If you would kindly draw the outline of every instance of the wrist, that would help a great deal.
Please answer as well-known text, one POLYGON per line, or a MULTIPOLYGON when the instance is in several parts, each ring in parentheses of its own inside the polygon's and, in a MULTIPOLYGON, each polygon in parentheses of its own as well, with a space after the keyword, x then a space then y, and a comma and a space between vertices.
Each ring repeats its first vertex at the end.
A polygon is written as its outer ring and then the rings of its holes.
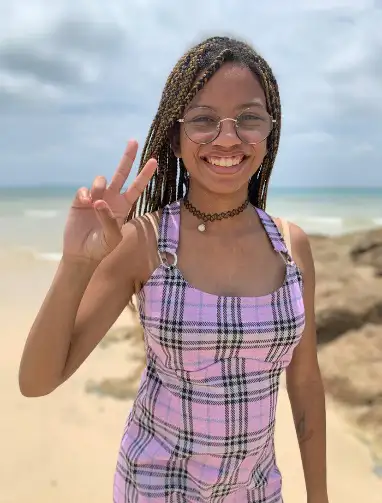
POLYGON ((97 268, 100 262, 89 258, 77 256, 72 256, 63 254, 58 267, 58 273, 73 276, 79 279, 82 277, 88 277, 92 275, 97 268))

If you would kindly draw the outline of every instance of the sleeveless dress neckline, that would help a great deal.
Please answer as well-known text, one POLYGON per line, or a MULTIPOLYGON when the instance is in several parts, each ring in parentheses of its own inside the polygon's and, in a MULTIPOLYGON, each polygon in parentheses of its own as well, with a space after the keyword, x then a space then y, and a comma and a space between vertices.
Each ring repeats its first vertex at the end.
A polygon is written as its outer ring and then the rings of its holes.
MULTIPOLYGON (((259 503, 281 503, 281 476, 275 461, 274 442, 275 417, 280 375, 290 362, 294 350, 301 338, 305 323, 301 273, 289 254, 281 234, 271 217, 264 210, 256 210, 275 250, 286 257, 286 273, 283 285, 274 292, 259 297, 219 296, 196 289, 186 281, 179 269, 164 262, 156 269, 138 295, 140 319, 144 330, 147 363, 135 401, 128 417, 119 452, 114 484, 114 503, 259 503)), ((158 254, 176 254, 179 242, 180 216, 180 200, 163 208, 159 227, 158 254)))
MULTIPOLYGON (((213 294, 199 289, 190 283, 183 275, 182 271, 176 266, 168 266, 173 270, 174 274, 178 275, 180 280, 186 283, 188 287, 194 290, 204 296, 214 298, 240 299, 245 302, 265 301, 285 288, 288 276, 288 267, 293 267, 299 270, 301 276, 301 272, 289 253, 283 237, 273 220, 273 226, 270 226, 269 217, 264 211, 258 208, 254 207, 254 209, 258 215, 261 223, 265 229, 275 252, 282 254, 285 258, 286 269, 282 285, 272 292, 258 296, 233 296, 213 294)), ((172 215, 175 217, 172 223, 172 228, 170 234, 167 239, 159 240, 158 245, 158 252, 163 256, 166 252, 173 256, 177 254, 179 244, 180 222, 180 207, 181 201, 176 201, 173 205, 172 215)), ((166 230, 161 227, 166 225, 166 219, 162 217, 159 228, 160 230, 159 236, 165 236, 166 230)), ((163 262, 151 275, 149 281, 157 272, 160 267, 167 267, 163 262)))

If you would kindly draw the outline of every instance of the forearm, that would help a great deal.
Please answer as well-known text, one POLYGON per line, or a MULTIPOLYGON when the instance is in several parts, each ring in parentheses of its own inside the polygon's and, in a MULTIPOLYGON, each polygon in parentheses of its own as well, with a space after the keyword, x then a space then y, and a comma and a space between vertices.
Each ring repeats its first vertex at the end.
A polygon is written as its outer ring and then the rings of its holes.
POLYGON ((59 265, 54 279, 28 336, 20 365, 19 378, 19 383, 22 393, 27 396, 39 396, 49 393, 59 384, 59 380, 66 361, 77 314, 82 298, 96 267, 98 263, 82 260, 62 260, 59 265))
POLYGON ((326 428, 325 395, 321 378, 318 371, 318 376, 302 384, 298 384, 288 383, 288 391, 300 450, 304 473, 308 498, 308 502, 316 502, 325 503, 327 495, 326 452, 326 428))

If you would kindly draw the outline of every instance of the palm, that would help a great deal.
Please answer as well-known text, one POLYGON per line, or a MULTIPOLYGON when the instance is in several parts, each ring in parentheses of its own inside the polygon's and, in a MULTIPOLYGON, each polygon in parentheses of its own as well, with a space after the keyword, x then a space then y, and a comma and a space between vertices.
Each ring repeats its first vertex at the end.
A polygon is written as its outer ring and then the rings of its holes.
POLYGON ((134 203, 143 191, 156 169, 156 161, 150 160, 130 186, 125 192, 121 192, 122 187, 126 181, 136 154, 137 146, 135 142, 130 143, 120 164, 109 185, 106 187, 106 180, 102 177, 96 178, 90 191, 83 188, 78 191, 70 209, 64 233, 64 255, 77 256, 100 260, 114 248, 121 238, 120 230, 126 217, 129 213, 134 203), (105 208, 101 212, 96 209, 101 206, 105 208))
MULTIPOLYGON (((64 239, 65 247, 64 252, 74 255, 82 248, 89 257, 89 258, 98 259, 107 252, 107 243, 105 239, 103 226, 99 220, 93 207, 85 207, 74 202, 70 209, 66 226, 64 239)), ((119 193, 113 193, 107 188, 102 198, 107 204, 116 219, 120 229, 125 218, 129 212, 130 207, 123 195, 119 193)))

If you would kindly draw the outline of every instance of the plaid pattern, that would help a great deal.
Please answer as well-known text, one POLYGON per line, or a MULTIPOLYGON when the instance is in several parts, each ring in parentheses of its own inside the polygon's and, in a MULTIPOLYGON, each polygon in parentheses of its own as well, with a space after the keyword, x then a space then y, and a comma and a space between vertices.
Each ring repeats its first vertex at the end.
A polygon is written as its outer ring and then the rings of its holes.
MULTIPOLYGON (((304 326, 304 312, 301 274, 289 255, 281 235, 273 221, 264 211, 256 210, 275 249, 286 257, 286 275, 284 283, 276 292, 260 297, 223 297, 205 293, 194 288, 185 280, 177 267, 163 263, 154 272, 139 296, 141 322, 144 328, 148 363, 133 407, 128 418, 119 453, 114 486, 114 503, 245 503, 281 503, 281 477, 275 461, 274 446, 275 416, 280 374, 289 363, 294 349, 301 337, 304 326)), ((166 206, 162 214, 158 245, 160 254, 177 254, 180 218, 180 202, 166 206)))

